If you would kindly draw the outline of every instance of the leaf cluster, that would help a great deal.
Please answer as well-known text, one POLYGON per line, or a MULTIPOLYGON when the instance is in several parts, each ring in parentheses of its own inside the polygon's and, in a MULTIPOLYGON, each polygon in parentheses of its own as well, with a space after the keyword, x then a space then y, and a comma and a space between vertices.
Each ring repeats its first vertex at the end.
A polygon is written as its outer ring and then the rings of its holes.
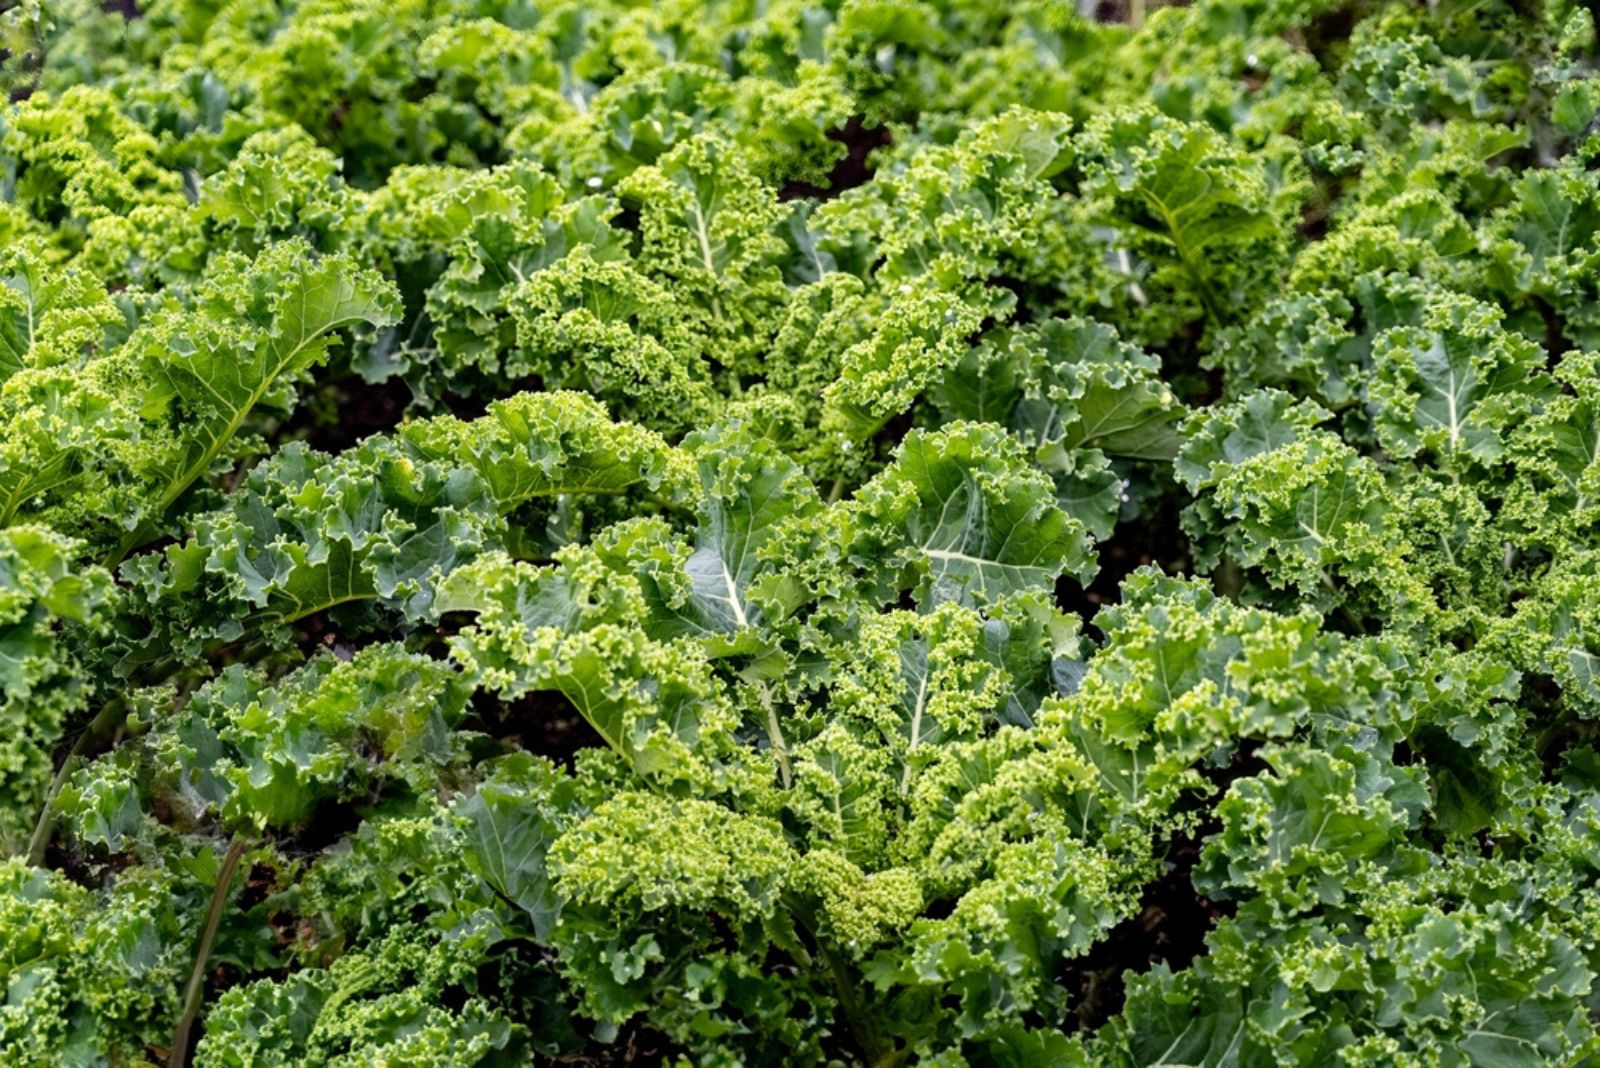
POLYGON ((25 0, 0 21, 0 725, 0 1061, 31 1065, 521 1065, 533 1063, 1579 1066, 1600 1059, 1600 145, 1594 14, 1576 3, 1207 1, 1102 21, 1052 1, 669 2, 25 0))

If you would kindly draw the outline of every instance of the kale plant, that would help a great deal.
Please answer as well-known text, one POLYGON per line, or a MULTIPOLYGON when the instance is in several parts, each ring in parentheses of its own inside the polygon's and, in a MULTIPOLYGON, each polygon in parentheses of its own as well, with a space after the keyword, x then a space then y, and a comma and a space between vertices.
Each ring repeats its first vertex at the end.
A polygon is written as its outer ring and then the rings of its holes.
POLYGON ((0 23, 0 821, 0 1063, 10 1066, 996 1065, 1495 1068, 1600 1064, 1600 74, 1593 5, 1564 0, 1202 0, 1187 6, 1016 0, 17 0, 0 23))

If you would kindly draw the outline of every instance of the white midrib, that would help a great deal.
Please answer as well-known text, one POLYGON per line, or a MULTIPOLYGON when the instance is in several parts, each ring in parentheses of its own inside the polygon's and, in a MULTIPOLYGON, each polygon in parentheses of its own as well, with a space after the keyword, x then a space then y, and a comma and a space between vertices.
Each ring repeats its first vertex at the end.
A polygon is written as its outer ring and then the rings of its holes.
POLYGON ((1025 565, 1009 565, 998 561, 979 558, 968 554, 952 550, 941 550, 929 548, 923 548, 924 554, 931 558, 946 561, 955 561, 969 563, 982 567, 990 567, 1023 569, 1025 565))
POLYGON ((697 201, 693 201, 692 213, 695 223, 695 228, 701 251, 703 262, 708 272, 714 275, 716 274, 715 260, 710 244, 705 213, 697 201))
POLYGON ((924 712, 928 683, 928 672, 925 671, 920 681, 914 707, 910 730, 910 737, 901 782, 901 791, 904 792, 908 787, 911 774, 910 751, 919 745, 920 738, 920 724, 924 712))
POLYGON ((1448 371, 1448 390, 1430 384, 1430 388, 1446 400, 1449 425, 1450 445, 1453 450, 1459 446, 1460 438, 1460 417, 1457 393, 1458 383, 1457 373, 1455 367, 1447 363, 1448 371))
POLYGON ((728 593, 728 600, 733 611, 736 622, 741 628, 748 626, 748 620, 742 607, 740 595, 733 576, 727 566, 726 560, 719 555, 719 564, 728 593))
MULTIPOLYGON (((719 278, 715 264, 715 258, 711 248, 705 213, 697 199, 691 198, 693 219, 704 266, 713 279, 719 278)), ((719 297, 713 292, 711 299, 712 311, 718 320, 724 320, 724 316, 719 297)))
POLYGON ((1303 531, 1319 545, 1327 545, 1326 541, 1316 527, 1319 520, 1320 502, 1320 492, 1314 490, 1311 497, 1312 514, 1310 525, 1300 518, 1296 520, 1298 526, 1303 531))
POLYGON ((234 436, 245 419, 277 380, 305 348, 322 336, 332 331, 362 320, 357 315, 337 321, 321 330, 303 334, 300 340, 279 360, 274 363, 241 405, 236 408, 232 417, 221 432, 217 434, 198 460, 181 471, 160 499, 155 510, 156 514, 164 512, 210 465, 220 451, 234 436))
POLYGON ((1324 833, 1331 819, 1333 813, 1331 809, 1323 817, 1313 838, 1307 848, 1313 850, 1317 848, 1324 833))
POLYGON ((1447 398, 1447 403, 1450 421, 1450 438, 1451 448, 1455 449, 1459 442, 1459 419, 1456 392, 1456 376, 1453 367, 1450 373, 1450 386, 1447 398))
MULTIPOLYGON (((1596 432, 1589 444, 1590 462, 1591 467, 1596 461, 1600 461, 1600 422, 1596 423, 1596 432)), ((1587 506, 1587 495, 1580 491, 1577 495, 1574 510, 1580 512, 1587 506)), ((1581 482, 1581 473, 1577 481, 1581 482)))

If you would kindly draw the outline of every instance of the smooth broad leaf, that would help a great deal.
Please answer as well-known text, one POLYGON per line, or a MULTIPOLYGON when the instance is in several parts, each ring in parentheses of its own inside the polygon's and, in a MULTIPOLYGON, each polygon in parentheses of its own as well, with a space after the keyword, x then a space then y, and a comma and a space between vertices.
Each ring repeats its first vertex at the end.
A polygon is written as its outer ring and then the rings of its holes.
POLYGON ((451 810, 463 837, 463 858, 469 869, 498 895, 525 911, 538 939, 548 939, 560 910, 560 899, 552 888, 546 862, 549 847, 573 816, 574 784, 545 764, 521 754, 499 763, 490 776, 451 810))

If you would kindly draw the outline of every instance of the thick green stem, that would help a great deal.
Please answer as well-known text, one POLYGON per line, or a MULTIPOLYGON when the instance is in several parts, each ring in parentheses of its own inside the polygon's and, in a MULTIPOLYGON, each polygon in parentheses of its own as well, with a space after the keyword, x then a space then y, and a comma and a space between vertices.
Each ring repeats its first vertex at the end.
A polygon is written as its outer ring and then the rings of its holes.
POLYGON ((817 953, 827 965, 834 980, 834 990, 846 1022, 868 1065, 889 1066, 897 1063, 900 1058, 896 1050, 878 1033, 861 1001, 857 987, 849 966, 823 939, 817 938, 817 953))
POLYGON ((54 831, 55 823, 54 803, 62 787, 91 743, 121 723, 125 713, 125 707, 119 699, 107 703, 79 735, 58 769, 46 793, 34 831, 30 839, 26 857, 30 865, 37 866, 41 863, 54 831))
POLYGON ((782 786, 787 789, 791 786, 793 773, 782 728, 770 692, 765 684, 757 682, 755 686, 758 698, 764 709, 766 717, 766 728, 779 768, 782 786))
POLYGON ((1575 722, 1576 718, 1575 713, 1570 709, 1564 709, 1555 720, 1550 723, 1536 735, 1533 750, 1538 757, 1543 759, 1550 747, 1565 729, 1575 722))
POLYGON ((183 1068, 187 1065, 192 1032, 203 1001, 206 967, 235 872, 248 844, 244 839, 235 839, 231 844, 219 870, 184 997, 182 1013, 175 1030, 168 1063, 170 1068, 183 1068))
POLYGON ((132 551, 151 539, 148 530, 148 521, 141 523, 132 530, 128 531, 120 541, 115 549, 103 559, 102 563, 105 568, 114 571, 117 567, 132 551))
MULTIPOLYGON (((862 999, 849 963, 838 954, 817 931, 815 908, 802 898, 786 891, 780 898, 799 929, 805 932, 815 947, 815 957, 826 965, 833 980, 834 992, 846 1025, 864 1058, 864 1063, 879 1068, 890 1068, 904 1060, 906 1054, 880 1033, 862 999)), ((801 967, 810 970, 813 966, 813 956, 797 941, 788 951, 801 967)))

